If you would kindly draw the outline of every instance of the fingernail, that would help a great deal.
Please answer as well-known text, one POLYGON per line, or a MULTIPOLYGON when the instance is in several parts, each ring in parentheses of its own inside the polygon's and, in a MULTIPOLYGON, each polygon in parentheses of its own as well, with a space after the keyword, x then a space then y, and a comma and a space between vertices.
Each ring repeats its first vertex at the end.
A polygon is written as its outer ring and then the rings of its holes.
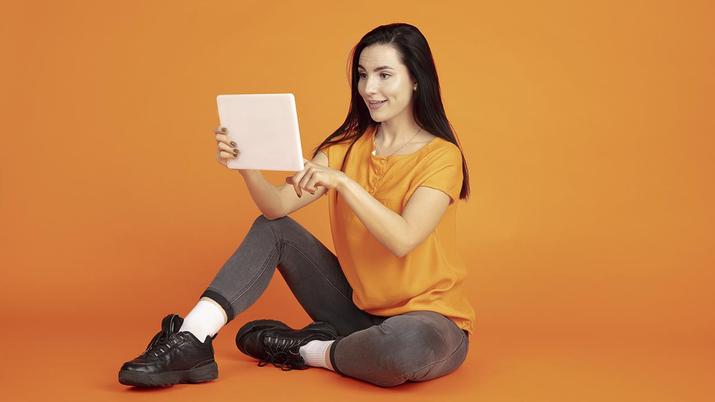
POLYGON ((231 141, 230 144, 234 146, 238 145, 233 141, 231 141))
POLYGON ((222 132, 226 132, 227 131, 225 127, 224 129, 223 126, 220 131, 222 132))

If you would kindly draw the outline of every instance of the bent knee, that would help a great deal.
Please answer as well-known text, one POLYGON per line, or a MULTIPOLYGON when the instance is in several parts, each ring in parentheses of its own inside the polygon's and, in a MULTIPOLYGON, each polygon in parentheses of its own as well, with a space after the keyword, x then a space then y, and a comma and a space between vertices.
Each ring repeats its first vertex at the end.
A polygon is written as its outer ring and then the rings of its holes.
POLYGON ((269 218, 262 214, 260 214, 254 219, 253 225, 283 225, 293 221, 293 219, 288 216, 286 216, 275 218, 269 218))
POLYGON ((384 372, 384 382, 377 385, 386 386, 393 386, 401 384, 412 378, 421 369, 445 358, 449 353, 448 347, 445 343, 444 339, 432 326, 419 322, 411 322, 409 326, 402 326, 398 328, 391 328, 385 325, 385 334, 379 345, 383 355, 382 360, 384 372))

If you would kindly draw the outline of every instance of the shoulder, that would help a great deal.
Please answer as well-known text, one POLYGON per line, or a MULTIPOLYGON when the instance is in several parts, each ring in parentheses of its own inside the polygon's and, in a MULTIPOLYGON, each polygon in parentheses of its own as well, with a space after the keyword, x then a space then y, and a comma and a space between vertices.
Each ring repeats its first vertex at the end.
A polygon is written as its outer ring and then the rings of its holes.
POLYGON ((443 138, 432 135, 430 142, 431 148, 425 155, 425 159, 432 161, 448 161, 461 163, 462 155, 461 149, 455 144, 443 138))
MULTIPOLYGON (((332 168, 339 168, 342 164, 345 157, 349 149, 351 149, 351 154, 356 152, 356 147, 359 148, 357 143, 364 142, 364 133, 363 135, 350 138, 345 138, 339 141, 330 144, 321 149, 317 154, 324 153, 328 160, 328 166, 332 168), (351 147, 355 142, 355 146, 351 147)), ((348 163, 351 158, 348 158, 348 163)))

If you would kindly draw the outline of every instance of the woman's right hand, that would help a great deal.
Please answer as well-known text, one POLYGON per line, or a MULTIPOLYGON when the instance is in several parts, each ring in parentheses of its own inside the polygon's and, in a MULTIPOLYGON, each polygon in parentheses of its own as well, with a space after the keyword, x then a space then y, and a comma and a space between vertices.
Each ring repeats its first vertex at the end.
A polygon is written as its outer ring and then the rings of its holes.
POLYGON ((219 127, 214 130, 215 136, 217 143, 218 148, 217 155, 217 161, 224 166, 227 167, 228 160, 236 158, 240 155, 240 151, 236 148, 236 143, 230 140, 227 135, 228 133, 228 129, 224 127, 219 127))

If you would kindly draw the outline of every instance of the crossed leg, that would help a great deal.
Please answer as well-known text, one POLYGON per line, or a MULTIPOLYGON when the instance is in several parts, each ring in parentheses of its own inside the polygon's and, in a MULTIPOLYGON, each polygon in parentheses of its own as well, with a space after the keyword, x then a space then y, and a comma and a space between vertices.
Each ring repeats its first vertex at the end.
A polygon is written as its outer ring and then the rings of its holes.
POLYGON ((407 381, 424 381, 444 375, 456 369, 466 357, 469 336, 443 315, 430 311, 415 311, 391 317, 375 316, 361 310, 352 302, 352 289, 344 275, 337 257, 307 230, 290 217, 270 220, 261 215, 256 219, 238 248, 219 271, 202 296, 211 298, 224 308, 229 321, 256 301, 267 287, 277 267, 290 289, 304 309, 313 320, 330 322, 341 336, 332 344, 330 352, 331 362, 336 372, 382 386, 395 386, 407 381))

